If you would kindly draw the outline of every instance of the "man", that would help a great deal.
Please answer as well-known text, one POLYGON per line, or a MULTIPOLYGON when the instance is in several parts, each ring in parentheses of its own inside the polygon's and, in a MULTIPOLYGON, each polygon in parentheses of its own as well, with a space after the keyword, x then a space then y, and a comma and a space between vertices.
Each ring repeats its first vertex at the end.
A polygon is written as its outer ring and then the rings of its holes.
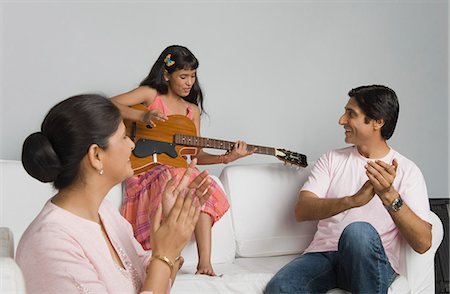
POLYGON ((351 90, 344 114, 339 118, 339 124, 343 126, 345 131, 345 142, 353 146, 327 152, 321 157, 314 166, 308 179, 302 188, 295 209, 296 221, 319 220, 318 229, 310 245, 303 254, 282 268, 267 285, 265 293, 324 293, 333 288, 339 288, 356 293, 387 293, 389 286, 398 274, 401 238, 405 239, 414 250, 420 253, 426 252, 431 246, 431 226, 429 222, 429 204, 425 182, 422 174, 415 164, 390 147, 387 142, 394 132, 398 116, 399 108, 397 97, 394 91, 385 86, 374 85, 359 87, 351 90))

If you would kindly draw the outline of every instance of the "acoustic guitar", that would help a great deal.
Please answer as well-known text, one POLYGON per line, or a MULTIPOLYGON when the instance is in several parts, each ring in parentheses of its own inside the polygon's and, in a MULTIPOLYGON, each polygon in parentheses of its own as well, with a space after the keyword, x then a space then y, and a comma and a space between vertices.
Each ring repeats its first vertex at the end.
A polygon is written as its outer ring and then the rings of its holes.
MULTIPOLYGON (((207 148, 227 150, 232 150, 234 146, 235 142, 227 141, 196 136, 196 129, 194 123, 188 117, 181 115, 170 115, 165 122, 155 121, 156 126, 152 128, 148 125, 144 123, 125 120, 125 124, 127 129, 127 134, 135 143, 135 147, 130 158, 134 174, 139 174, 147 171, 158 164, 165 164, 177 167, 187 167, 186 157, 189 155, 195 155, 198 148, 207 148)), ((255 153, 270 155, 274 156, 287 163, 303 167, 307 167, 307 159, 305 155, 286 150, 269 147, 253 145, 247 145, 249 150, 251 150, 256 147, 255 153)))

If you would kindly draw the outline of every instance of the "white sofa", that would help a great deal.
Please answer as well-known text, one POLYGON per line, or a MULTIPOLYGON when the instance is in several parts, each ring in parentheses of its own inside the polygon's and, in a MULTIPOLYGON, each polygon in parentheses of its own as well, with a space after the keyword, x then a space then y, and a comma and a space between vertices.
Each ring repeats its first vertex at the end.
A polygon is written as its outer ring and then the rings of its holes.
MULTIPOLYGON (((297 223, 294 219, 293 208, 296 202, 299 189, 307 177, 309 170, 294 168, 280 164, 234 165, 226 166, 217 181, 222 183, 230 201, 231 209, 213 228, 213 241, 212 256, 213 266, 218 276, 212 277, 201 275, 194 275, 197 259, 196 247, 193 241, 184 249, 185 264, 180 271, 171 293, 261 293, 269 280, 282 266, 300 254, 310 242, 316 229, 316 222, 297 223)), ((19 161, 10 161, 0 160, 0 185, 1 189, 0 200, 0 227, 7 227, 11 229, 17 242, 28 225, 37 214, 53 192, 50 185, 40 183, 27 175, 19 161)), ((431 249, 423 255, 417 254, 407 245, 403 244, 401 262, 401 274, 390 287, 389 293, 434 293, 434 255, 443 237, 443 227, 438 217, 432 212, 433 234, 433 244, 431 249)), ((119 184, 109 193, 108 198, 119 206, 122 198, 122 190, 119 184)), ((9 262, 5 267, 15 267, 14 263, 9 262)), ((336 289, 329 292, 340 292, 336 289)))

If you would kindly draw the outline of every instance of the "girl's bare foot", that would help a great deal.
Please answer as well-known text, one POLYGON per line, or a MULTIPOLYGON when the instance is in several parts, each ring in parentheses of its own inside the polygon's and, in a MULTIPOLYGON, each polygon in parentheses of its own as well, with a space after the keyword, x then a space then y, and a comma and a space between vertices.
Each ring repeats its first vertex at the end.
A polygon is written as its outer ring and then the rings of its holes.
POLYGON ((203 274, 211 276, 216 276, 216 274, 214 271, 210 262, 206 263, 200 263, 200 261, 197 267, 197 270, 195 274, 203 274))

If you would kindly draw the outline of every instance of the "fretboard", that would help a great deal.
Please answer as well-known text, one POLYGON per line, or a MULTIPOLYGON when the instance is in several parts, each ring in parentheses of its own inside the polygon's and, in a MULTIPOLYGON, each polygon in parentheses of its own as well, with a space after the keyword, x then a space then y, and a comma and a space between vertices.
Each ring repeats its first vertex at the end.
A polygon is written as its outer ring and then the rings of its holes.
MULTIPOLYGON (((218 149, 227 150, 232 150, 234 146, 235 142, 214 139, 194 136, 179 134, 174 134, 174 143, 178 145, 189 146, 193 147, 206 148, 218 149)), ((270 155, 275 155, 275 148, 262 146, 252 145, 247 145, 247 149, 250 150, 254 149, 256 147, 255 153, 270 155)))

